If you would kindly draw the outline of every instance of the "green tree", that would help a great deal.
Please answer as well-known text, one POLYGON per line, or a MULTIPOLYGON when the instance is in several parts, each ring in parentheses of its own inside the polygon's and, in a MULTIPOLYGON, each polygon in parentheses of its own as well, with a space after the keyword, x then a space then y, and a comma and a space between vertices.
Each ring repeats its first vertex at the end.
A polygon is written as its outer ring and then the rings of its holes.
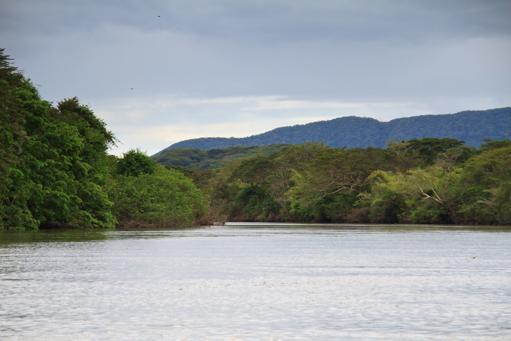
POLYGON ((308 167, 301 171, 296 171, 292 177, 293 185, 288 192, 291 214, 298 219, 308 219, 316 221, 339 222, 346 221, 352 210, 357 207, 358 195, 367 185, 366 180, 370 173, 379 168, 386 168, 389 163, 385 152, 378 149, 369 148, 367 149, 326 149, 321 153, 317 154, 314 162, 309 163, 308 167))
POLYGON ((121 158, 117 164, 116 173, 129 176, 137 176, 143 174, 151 174, 155 172, 156 166, 156 162, 142 152, 138 150, 131 150, 124 154, 122 160, 121 158))
POLYGON ((181 227, 199 224, 204 217, 207 208, 204 196, 189 178, 185 177, 181 172, 156 165, 152 173, 140 173, 136 175, 116 175, 111 181, 109 187, 110 198, 114 201, 113 211, 121 227, 127 228, 144 227, 160 228, 165 227, 181 227))
POLYGON ((96 118, 89 108, 80 104, 76 98, 62 101, 56 108, 46 101, 42 100, 33 85, 14 69, 10 66, 8 57, 1 50, 0 57, 1 119, 2 131, 0 138, 4 144, 0 156, 2 162, 0 186, 2 190, 0 200, 0 229, 36 229, 41 226, 114 227, 115 221, 111 213, 111 204, 102 186, 107 170, 105 162, 107 146, 113 142, 113 137, 106 129, 103 122, 96 118))
POLYGON ((465 163, 463 173, 463 183, 466 188, 470 189, 470 196, 467 196, 463 202, 459 211, 465 221, 471 223, 496 224, 511 224, 511 146, 506 143, 501 143, 502 147, 487 148, 489 146, 484 147, 482 153, 471 158, 465 163))
MULTIPOLYGON (((445 138, 424 138, 420 139, 415 139, 407 141, 395 142, 390 143, 388 147, 388 151, 393 159, 395 160, 397 168, 402 171, 419 166, 424 167, 431 165, 442 155, 446 156, 445 153, 452 149, 458 148, 459 149, 463 147, 463 142, 455 139, 445 138)), ((464 155, 458 155, 455 160, 461 159, 464 155)), ((451 158, 455 156, 455 153, 452 153, 451 158)), ((463 154, 460 150, 458 153, 463 154)))

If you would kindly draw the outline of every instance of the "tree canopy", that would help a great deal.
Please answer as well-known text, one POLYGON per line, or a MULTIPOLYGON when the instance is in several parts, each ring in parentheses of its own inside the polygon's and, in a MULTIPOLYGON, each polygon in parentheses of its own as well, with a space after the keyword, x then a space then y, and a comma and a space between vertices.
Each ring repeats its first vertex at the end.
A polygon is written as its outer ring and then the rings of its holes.
POLYGON ((199 180, 202 188, 210 194, 212 211, 219 217, 230 220, 322 222, 422 223, 469 224, 511 224, 510 169, 511 147, 508 141, 489 141, 479 149, 465 146, 461 140, 427 138, 393 143, 386 149, 369 148, 361 149, 337 149, 318 144, 292 145, 277 151, 270 155, 259 155, 236 161, 208 174, 209 181, 199 180))
POLYGON ((190 225, 198 222, 204 206, 202 195, 191 181, 179 172, 163 169, 140 151, 130 151, 118 162, 107 154, 108 147, 114 143, 114 136, 90 108, 80 103, 76 97, 63 100, 55 106, 41 98, 36 89, 12 64, 4 50, 0 50, 0 173, 0 230, 32 230, 44 227, 113 228, 120 222, 127 223, 126 210, 132 210, 134 219, 146 219, 152 225, 158 216, 158 222, 166 225, 190 225), (136 210, 138 204, 137 200, 143 201, 145 205, 143 214, 136 210), (129 191, 136 188, 136 196, 129 191))

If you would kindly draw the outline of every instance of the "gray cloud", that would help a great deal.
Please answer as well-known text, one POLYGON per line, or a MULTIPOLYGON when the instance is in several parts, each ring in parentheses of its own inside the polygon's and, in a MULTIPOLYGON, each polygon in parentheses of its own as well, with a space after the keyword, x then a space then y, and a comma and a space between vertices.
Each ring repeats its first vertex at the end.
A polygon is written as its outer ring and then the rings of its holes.
MULTIPOLYGON (((492 107, 509 105, 511 89, 511 1, 454 1, 333 1, 328 0, 218 1, 196 0, 153 1, 5 0, 0 3, 0 41, 22 69, 39 85, 42 95, 54 101, 76 95, 94 108, 108 110, 97 113, 108 119, 114 132, 126 131, 121 119, 135 120, 149 131, 157 122, 184 127, 188 123, 202 129, 182 129, 197 132, 196 136, 227 132, 219 124, 230 127, 246 125, 257 120, 258 129, 272 128, 274 124, 292 124, 308 119, 357 114, 387 119, 394 105, 396 114, 447 112, 483 106, 492 107), (275 104, 267 110, 258 110, 261 98, 283 98, 294 103, 292 109, 275 104), (236 102, 223 108, 210 103, 226 98, 236 102), (206 99, 200 106, 182 102, 206 99)), ((126 148, 135 147, 133 135, 122 133, 126 148)), ((164 133, 160 133, 161 142, 146 145, 150 151, 166 144, 164 133)), ((168 143, 176 140, 169 135, 168 143)))
POLYGON ((511 3, 506 0, 501 1, 469 0, 445 1, 364 0, 352 1, 327 0, 311 1, 292 0, 240 1, 177 0, 169 1, 109 1, 51 0, 41 1, 19 0, 3 0, 2 28, 21 33, 60 33, 70 31, 83 31, 99 25, 123 25, 137 27, 145 31, 165 30, 210 37, 219 37, 236 40, 249 38, 253 41, 283 43, 321 39, 344 42, 352 40, 361 41, 387 40, 404 41, 409 39, 452 38, 499 35, 508 35, 511 28, 509 17, 511 3))

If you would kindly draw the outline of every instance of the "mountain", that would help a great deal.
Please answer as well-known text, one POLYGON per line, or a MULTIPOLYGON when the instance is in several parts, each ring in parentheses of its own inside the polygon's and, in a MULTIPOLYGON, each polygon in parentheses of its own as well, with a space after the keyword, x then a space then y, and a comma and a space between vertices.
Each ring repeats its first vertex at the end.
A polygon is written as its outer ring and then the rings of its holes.
POLYGON ((227 148, 237 146, 260 146, 276 144, 298 144, 308 142, 321 142, 332 147, 384 147, 391 141, 396 141, 427 137, 442 138, 453 138, 464 141, 467 145, 478 146, 487 139, 511 139, 511 107, 502 108, 479 111, 465 111, 453 114, 435 115, 426 115, 395 119, 388 122, 383 122, 370 118, 365 118, 353 116, 337 118, 332 120, 315 122, 307 124, 279 128, 260 134, 242 138, 200 138, 181 141, 170 146, 162 151, 186 148, 206 150, 227 148))

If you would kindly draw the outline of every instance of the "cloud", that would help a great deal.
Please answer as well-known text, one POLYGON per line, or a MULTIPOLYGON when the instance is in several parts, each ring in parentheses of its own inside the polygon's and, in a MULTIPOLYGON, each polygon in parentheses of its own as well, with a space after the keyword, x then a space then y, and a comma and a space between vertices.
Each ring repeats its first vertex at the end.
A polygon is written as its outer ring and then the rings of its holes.
POLYGON ((152 152, 182 138, 216 135, 227 136, 257 133, 282 125, 352 114, 388 119, 402 115, 445 112, 510 105, 511 81, 511 2, 474 0, 433 1, 261 0, 171 0, 136 1, 132 0, 91 1, 69 0, 3 0, 0 5, 0 40, 16 62, 36 84, 44 97, 56 102, 66 97, 77 96, 104 117, 110 127, 124 142, 123 148, 140 147, 152 152), (137 138, 136 129, 144 129, 137 138))
POLYGON ((395 41, 419 40, 435 38, 445 39, 481 36, 509 35, 511 27, 508 15, 511 11, 511 3, 506 0, 487 1, 483 0, 424 1, 366 0, 351 1, 341 0, 318 0, 313 2, 302 0, 249 0, 245 1, 227 0, 175 0, 171 1, 155 0, 142 2, 133 0, 88 1, 72 0, 66 1, 58 0, 32 1, 3 0, 0 28, 26 34, 58 34, 71 31, 83 32, 102 25, 131 26, 146 31, 169 31, 186 34, 234 40, 247 40, 251 42, 280 43, 323 39, 337 42, 386 40, 395 41))

